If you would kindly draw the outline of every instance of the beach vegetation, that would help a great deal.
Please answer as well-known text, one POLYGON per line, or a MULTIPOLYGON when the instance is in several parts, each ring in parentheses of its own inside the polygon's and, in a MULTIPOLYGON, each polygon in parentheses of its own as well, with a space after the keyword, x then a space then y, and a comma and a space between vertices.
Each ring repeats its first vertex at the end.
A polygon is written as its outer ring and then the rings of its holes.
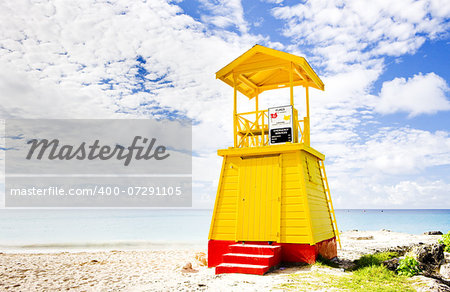
POLYGON ((361 257, 356 262, 356 269, 365 268, 363 267, 378 266, 384 263, 382 262, 399 256, 399 254, 395 252, 382 252, 380 253, 365 255, 361 257))
POLYGON ((347 289, 351 291, 416 291, 410 287, 410 283, 407 277, 397 275, 392 271, 381 265, 372 265, 355 270, 350 278, 343 277, 336 283, 336 287, 347 289))
POLYGON ((337 263, 320 257, 314 266, 318 269, 307 276, 303 273, 291 274, 287 283, 280 285, 279 288, 286 290, 299 291, 322 290, 368 291, 415 291, 411 286, 412 281, 405 275, 399 275, 383 266, 382 262, 399 256, 399 254, 394 252, 384 252, 370 255, 365 255, 355 261, 356 267, 350 271, 344 272, 333 269, 323 269, 324 267, 329 268, 337 268, 337 263))
POLYGON ((399 265, 396 271, 400 275, 411 277, 412 276, 419 274, 421 270, 420 270, 418 261, 412 257, 411 256, 407 256, 399 261, 399 265))
POLYGON ((301 273, 292 274, 288 276, 287 282, 276 287, 285 291, 310 291, 314 290, 329 291, 341 290, 346 291, 376 291, 382 292, 386 291, 399 292, 417 291, 411 287, 412 281, 407 277, 398 275, 381 265, 373 265, 365 267, 352 272, 334 273, 319 270, 315 271, 308 275, 301 273))
POLYGON ((439 241, 439 243, 444 245, 444 251, 446 252, 450 252, 450 231, 448 231, 447 234, 442 235, 442 237, 439 241))

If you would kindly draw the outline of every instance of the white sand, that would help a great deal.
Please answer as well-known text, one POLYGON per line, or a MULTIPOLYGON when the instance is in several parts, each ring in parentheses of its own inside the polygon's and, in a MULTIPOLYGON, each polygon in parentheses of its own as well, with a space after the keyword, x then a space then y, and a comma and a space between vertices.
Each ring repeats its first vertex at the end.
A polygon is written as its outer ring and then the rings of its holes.
MULTIPOLYGON (((293 267, 275 271, 264 276, 233 274, 215 275, 214 270, 201 265, 201 262, 195 259, 195 255, 206 250, 157 250, 153 251, 124 251, 36 254, 0 254, 0 291, 59 291, 63 290, 82 291, 199 291, 205 290, 212 291, 267 291, 280 284, 290 281, 288 275, 294 273, 302 273, 308 278, 311 270, 324 269, 316 266, 293 267), (188 261, 192 263, 194 269, 199 271, 195 273, 182 273, 182 268, 188 261)), ((413 235, 383 231, 352 232, 343 233, 341 237, 343 244, 342 250, 338 250, 339 257, 350 260, 357 259, 360 255, 402 246, 406 246, 420 243, 434 243, 440 236, 413 235), (374 237, 368 240, 356 240, 357 237, 374 237)), ((332 273, 343 273, 336 268, 332 273)))

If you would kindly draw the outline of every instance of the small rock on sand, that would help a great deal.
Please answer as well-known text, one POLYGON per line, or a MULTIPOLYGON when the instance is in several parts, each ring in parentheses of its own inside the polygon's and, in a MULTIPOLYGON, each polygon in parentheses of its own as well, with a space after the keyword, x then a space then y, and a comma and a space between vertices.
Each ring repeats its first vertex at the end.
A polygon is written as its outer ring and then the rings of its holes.
POLYGON ((388 269, 394 271, 396 270, 399 265, 399 258, 392 258, 392 259, 384 261, 383 262, 382 264, 388 269))
POLYGON ((199 270, 193 269, 192 264, 193 263, 189 262, 185 264, 182 268, 182 272, 185 273, 197 273, 198 271, 199 270))
POLYGON ((350 239, 355 240, 372 240, 375 238, 372 236, 360 236, 358 237, 350 237, 350 239))
POLYGON ((427 231, 429 232, 425 232, 422 234, 427 235, 442 235, 444 234, 440 231, 427 231))
POLYGON ((444 258, 444 246, 441 244, 434 244, 430 245, 426 245, 420 246, 414 249, 414 253, 416 254, 417 260, 421 263, 428 265, 431 265, 438 266, 444 258))

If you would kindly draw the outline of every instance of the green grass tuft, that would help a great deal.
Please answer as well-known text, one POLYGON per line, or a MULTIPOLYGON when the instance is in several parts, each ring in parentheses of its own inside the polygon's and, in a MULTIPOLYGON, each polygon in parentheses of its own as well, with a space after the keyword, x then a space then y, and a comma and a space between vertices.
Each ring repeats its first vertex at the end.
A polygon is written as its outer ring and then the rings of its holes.
MULTIPOLYGON (((357 267, 353 272, 347 272, 340 274, 331 274, 325 270, 312 272, 309 274, 297 274, 289 275, 289 282, 278 286, 277 288, 294 291, 329 290, 360 291, 378 291, 382 292, 389 291, 395 292, 406 291, 415 291, 411 286, 411 280, 407 277, 402 275, 398 275, 394 272, 389 270, 380 263, 398 256, 396 252, 384 252, 371 255, 365 255, 356 261, 357 267)), ((320 258, 315 265, 319 266, 336 267, 335 263, 326 259, 320 258)))
POLYGON ((450 231, 448 231, 447 234, 443 234, 441 239, 439 241, 440 244, 444 244, 444 251, 446 252, 450 252, 450 231))
POLYGON ((372 265, 364 267, 354 272, 351 278, 340 278, 338 282, 335 286, 343 289, 347 289, 351 291, 416 291, 410 287, 410 283, 406 277, 397 275, 383 266, 372 265))
POLYGON ((289 276, 289 282, 275 287, 287 291, 312 291, 316 290, 325 291, 352 291, 385 292, 389 291, 396 292, 404 292, 417 291, 411 287, 411 280, 404 276, 399 276, 394 273, 383 266, 369 266, 360 269, 354 272, 347 272, 341 275, 336 275, 319 271, 311 272, 311 274, 294 274, 289 276))
POLYGON ((378 253, 370 255, 365 255, 356 261, 357 269, 372 266, 374 265, 377 266, 381 265, 382 262, 399 256, 399 254, 395 252, 381 252, 383 253, 378 253))
POLYGON ((397 273, 400 275, 406 276, 410 277, 418 274, 421 272, 418 261, 412 257, 408 256, 399 261, 399 265, 397 269, 397 273))

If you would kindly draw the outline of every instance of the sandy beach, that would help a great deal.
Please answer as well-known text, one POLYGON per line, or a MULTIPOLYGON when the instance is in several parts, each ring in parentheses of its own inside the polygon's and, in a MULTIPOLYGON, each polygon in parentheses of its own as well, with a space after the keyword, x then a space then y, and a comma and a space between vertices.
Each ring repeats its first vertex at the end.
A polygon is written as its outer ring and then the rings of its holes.
MULTIPOLYGON (((344 274, 343 269, 331 269, 317 265, 307 265, 291 267, 283 267, 264 276, 233 274, 214 275, 214 269, 205 267, 197 258, 207 251, 205 249, 187 250, 179 249, 175 250, 121 251, 87 252, 71 253, 67 252, 57 253, 24 253, 20 254, 0 253, 0 290, 7 291, 59 291, 63 290, 80 291, 254 291, 283 290, 280 286, 291 281, 289 276, 293 274, 303 274, 306 281, 314 281, 313 272, 320 270, 325 273, 344 274), (187 272, 182 269, 188 262, 192 264, 193 271, 187 272)), ((383 231, 350 231, 341 233, 342 249, 338 250, 339 259, 351 261, 357 259, 362 255, 382 251, 399 249, 423 243, 434 243, 441 237, 430 235, 413 235, 382 230, 383 231)), ((417 290, 426 290, 426 281, 416 276, 418 285, 417 290)))

